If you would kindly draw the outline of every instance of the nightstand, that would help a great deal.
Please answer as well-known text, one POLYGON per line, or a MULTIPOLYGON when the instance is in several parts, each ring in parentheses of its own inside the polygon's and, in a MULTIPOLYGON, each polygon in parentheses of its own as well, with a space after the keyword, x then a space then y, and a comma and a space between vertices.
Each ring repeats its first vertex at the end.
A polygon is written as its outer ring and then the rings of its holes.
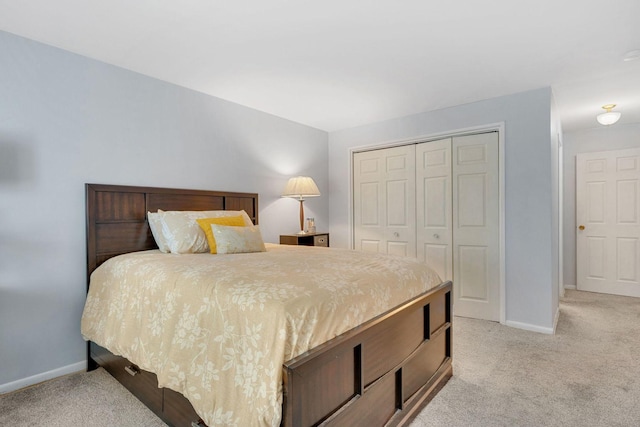
POLYGON ((300 234, 280 235, 280 244, 295 245, 316 246, 325 247, 329 247, 329 233, 308 233, 306 234, 300 234))

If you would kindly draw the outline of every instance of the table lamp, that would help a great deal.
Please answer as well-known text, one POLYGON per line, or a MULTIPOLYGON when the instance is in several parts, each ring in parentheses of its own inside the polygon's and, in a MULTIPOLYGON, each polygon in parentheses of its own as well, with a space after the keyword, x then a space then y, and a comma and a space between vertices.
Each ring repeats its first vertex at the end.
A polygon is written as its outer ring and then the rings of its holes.
POLYGON ((290 178, 282 194, 282 197, 288 197, 297 198, 300 203, 300 232, 297 234, 305 234, 304 227, 304 213, 303 202, 305 198, 320 196, 319 189, 311 177, 299 176, 290 178))

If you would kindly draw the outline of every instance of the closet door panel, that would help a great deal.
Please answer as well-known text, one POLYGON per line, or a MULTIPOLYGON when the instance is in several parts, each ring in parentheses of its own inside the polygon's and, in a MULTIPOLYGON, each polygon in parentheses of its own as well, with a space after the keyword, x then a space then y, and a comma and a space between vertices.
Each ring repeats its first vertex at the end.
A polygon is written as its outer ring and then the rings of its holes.
POLYGON ((440 140, 417 144, 416 149, 416 177, 417 257, 425 262, 438 273, 443 280, 453 280, 452 231, 452 219, 451 142, 451 137, 440 140))
POLYGON ((361 209, 359 210, 360 214, 360 221, 363 225, 376 227, 380 225, 378 204, 379 206, 379 183, 375 182, 365 182, 360 185, 360 197, 361 209))
POLYGON ((381 199, 383 192, 380 187, 384 168, 383 158, 374 152, 355 153, 353 161, 354 181, 354 220, 355 234, 354 249, 372 252, 379 252, 382 241, 381 236, 381 231, 384 227, 384 213, 381 208, 382 206, 381 199))
POLYGON ((388 181, 386 191, 387 227, 409 227, 409 219, 410 214, 407 209, 411 204, 409 200, 408 188, 410 184, 407 180, 403 179, 404 180, 388 181))
POLYGON ((385 196, 386 222, 384 233, 384 239, 386 243, 386 253, 404 256, 416 257, 415 216, 415 146, 401 146, 382 150, 385 157, 386 171, 382 178, 386 188, 385 196))
POLYGON ((500 320, 499 196, 498 132, 453 137, 452 148, 453 209, 453 252, 454 314, 461 316, 496 321, 500 320))
POLYGON ((477 246, 457 245, 458 253, 458 262, 465 267, 460 269, 458 278, 460 293, 459 298, 466 300, 471 300, 486 301, 489 294, 488 279, 488 272, 489 268, 488 261, 488 248, 485 246, 477 246))
POLYGON ((424 252, 424 256, 427 261, 426 261, 439 275, 444 280, 450 280, 446 279, 447 269, 450 269, 452 265, 452 247, 448 244, 436 244, 424 243, 421 248, 424 252))
POLYGON ((354 196, 354 249, 389 253, 407 256, 416 256, 415 219, 415 146, 402 146, 366 152, 355 153, 353 158, 354 196))
POLYGON ((431 178, 425 177, 422 182, 424 186, 424 192, 421 193, 424 199, 423 207, 424 217, 424 223, 426 227, 438 227, 445 230, 449 225, 448 216, 451 214, 447 204, 450 200, 451 185, 449 177, 435 177, 431 178))
POLYGON ((386 253, 393 255, 402 256, 411 256, 410 254, 412 251, 407 242, 395 241, 389 241, 387 244, 387 248, 386 253))
POLYGON ((380 240, 374 240, 362 239, 360 242, 360 247, 356 249, 358 249, 367 252, 380 252, 380 240))

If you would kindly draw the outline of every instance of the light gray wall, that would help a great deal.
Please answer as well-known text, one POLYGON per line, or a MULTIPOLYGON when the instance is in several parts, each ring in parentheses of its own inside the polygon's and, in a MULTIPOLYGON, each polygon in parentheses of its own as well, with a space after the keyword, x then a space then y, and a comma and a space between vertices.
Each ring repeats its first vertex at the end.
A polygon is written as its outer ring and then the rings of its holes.
POLYGON ((576 214, 576 175, 576 155, 580 153, 595 152, 627 149, 632 148, 640 148, 640 124, 617 124, 610 126, 601 126, 596 123, 594 118, 594 128, 577 132, 564 133, 564 210, 563 214, 564 230, 563 240, 564 244, 564 286, 571 288, 576 288, 576 224, 575 220, 576 214))
POLYGON ((464 128, 481 126, 501 122, 505 122, 505 150, 506 294, 506 321, 516 326, 548 330, 552 328, 557 307, 554 303, 553 289, 552 230, 552 171, 550 130, 552 96, 549 87, 527 92, 395 119, 329 134, 329 168, 331 235, 332 246, 349 247, 350 231, 350 150, 356 147, 379 145, 386 142, 404 140, 426 135, 440 134, 464 128))
POLYGON ((280 233, 296 232, 298 228, 298 202, 292 199, 281 199, 279 195, 290 175, 303 174, 313 176, 324 196, 308 200, 305 204, 307 215, 315 217, 319 230, 328 229, 328 134, 324 132, 9 34, 0 31, 0 390, 23 385, 75 368, 85 361, 85 344, 80 335, 79 323, 85 295, 86 275, 84 182, 254 192, 260 193, 259 221, 266 241, 276 242, 280 233))

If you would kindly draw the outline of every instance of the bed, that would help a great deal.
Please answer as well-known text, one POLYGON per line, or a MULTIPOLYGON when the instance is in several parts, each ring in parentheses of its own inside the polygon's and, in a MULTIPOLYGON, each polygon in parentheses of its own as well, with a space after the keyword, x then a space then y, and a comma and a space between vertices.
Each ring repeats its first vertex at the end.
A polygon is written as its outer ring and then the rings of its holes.
MULTIPOLYGON (((286 348, 282 355, 295 355, 282 359, 282 366, 277 366, 277 383, 268 383, 266 389, 278 391, 280 405, 276 414, 264 417, 261 424, 289 426, 324 425, 328 426, 359 425, 404 425, 452 376, 451 282, 440 283, 409 298, 402 298, 390 308, 373 317, 343 331, 343 314, 335 316, 340 326, 329 331, 330 339, 314 342, 319 336, 315 330, 307 334, 306 347, 286 348)), ((159 253, 147 221, 147 212, 195 210, 245 210, 253 223, 258 223, 258 194, 246 193, 86 184, 87 215, 87 260, 88 278, 100 265, 105 264, 96 274, 102 274, 111 264, 131 259, 127 265, 140 265, 157 272, 154 262, 160 257, 177 258, 159 253)), ((229 413, 219 412, 216 418, 210 410, 202 419, 201 389, 192 393, 188 387, 189 377, 174 384, 168 381, 162 366, 153 364, 136 352, 128 354, 110 340, 103 340, 102 345, 89 341, 89 370, 102 366, 167 423, 176 426, 226 424, 248 425, 229 413)), ((304 263, 299 252, 306 251, 315 261, 326 257, 337 266, 346 255, 334 249, 281 247, 275 245, 263 254, 242 254, 245 265, 261 264, 268 256, 295 263, 281 268, 285 276, 311 274, 316 278, 319 272, 293 267, 304 263)), ((207 253, 182 258, 192 262, 215 259, 207 253)), ((214 396, 223 396, 228 390, 212 390, 214 396)), ((325 285, 333 280, 330 275, 320 281, 325 285)), ((324 320, 319 325, 332 325, 330 321, 324 320)), ((336 314, 345 307, 335 306, 336 314)), ((237 270, 245 270, 238 263, 237 270)))

